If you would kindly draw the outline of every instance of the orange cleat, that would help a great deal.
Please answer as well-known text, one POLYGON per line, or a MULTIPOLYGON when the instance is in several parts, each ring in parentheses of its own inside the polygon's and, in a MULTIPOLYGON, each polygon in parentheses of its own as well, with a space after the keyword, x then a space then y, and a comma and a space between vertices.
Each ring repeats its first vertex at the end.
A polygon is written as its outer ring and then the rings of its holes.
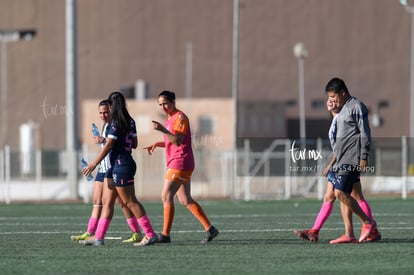
POLYGON ((376 227, 376 222, 377 221, 373 220, 368 224, 363 224, 361 231, 361 236, 360 234, 359 242, 365 242, 365 241, 373 231, 376 227))
POLYGON ((377 228, 375 228, 371 231, 373 232, 362 242, 373 242, 380 241, 382 238, 381 234, 377 228))
POLYGON ((294 230, 294 234, 298 237, 311 242, 317 242, 318 240, 318 231, 313 229, 309 229, 311 230, 294 230))
POLYGON ((345 235, 343 235, 336 239, 330 241, 330 244, 334 244, 347 243, 355 243, 357 242, 356 238, 352 236, 353 237, 348 236, 344 234, 345 235))

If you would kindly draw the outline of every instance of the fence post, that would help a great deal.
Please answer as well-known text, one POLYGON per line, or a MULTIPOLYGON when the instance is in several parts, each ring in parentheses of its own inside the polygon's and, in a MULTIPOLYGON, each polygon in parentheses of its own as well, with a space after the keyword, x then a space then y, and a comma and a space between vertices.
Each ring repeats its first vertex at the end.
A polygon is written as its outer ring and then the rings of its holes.
POLYGON ((401 183, 402 187, 402 199, 406 199, 407 197, 407 138, 404 136, 402 136, 402 179, 401 183))
POLYGON ((291 197, 291 180, 292 180, 290 168, 291 160, 290 154, 289 150, 291 145, 290 140, 286 139, 285 142, 285 199, 290 199, 291 197))
MULTIPOLYGON (((322 158, 317 159, 317 163, 316 176, 318 180, 317 195, 318 199, 321 200, 323 199, 323 193, 324 195, 323 188, 324 178, 322 175, 321 171, 323 171, 324 167, 323 168, 324 164, 322 158)), ((319 138, 317 140, 317 151, 321 153, 322 155, 322 140, 323 139, 319 138)))
POLYGON ((42 151, 38 149, 37 148, 35 155, 36 153, 35 162, 35 172, 36 182, 38 186, 38 191, 39 199, 43 198, 42 197, 42 151))
POLYGON ((4 150, 4 168, 5 182, 5 200, 6 204, 10 204, 11 203, 10 188, 10 182, 11 174, 10 176, 11 170, 10 172, 11 167, 10 154, 10 147, 9 145, 5 145, 4 150))
POLYGON ((2 183, 0 187, 1 188, 0 190, 4 188, 4 192, 3 196, 5 200, 5 186, 3 186, 3 182, 5 185, 5 173, 4 169, 5 167, 5 163, 4 150, 2 149, 0 149, 0 182, 2 183))
POLYGON ((245 201, 249 201, 251 199, 250 180, 250 141, 247 139, 245 139, 244 142, 244 171, 243 175, 244 177, 245 201))

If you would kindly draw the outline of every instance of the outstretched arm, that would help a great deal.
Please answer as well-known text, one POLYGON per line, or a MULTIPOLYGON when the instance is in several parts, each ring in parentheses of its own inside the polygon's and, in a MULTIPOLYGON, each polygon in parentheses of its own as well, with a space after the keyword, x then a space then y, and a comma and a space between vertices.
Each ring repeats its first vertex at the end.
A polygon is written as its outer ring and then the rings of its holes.
POLYGON ((183 141, 184 135, 180 133, 173 134, 160 123, 156 121, 152 121, 153 125, 153 129, 157 130, 161 132, 166 135, 167 139, 173 144, 177 146, 181 145, 182 141, 183 141))
POLYGON ((82 172, 85 176, 88 176, 96 167, 105 157, 109 152, 111 149, 113 145, 114 141, 112 138, 107 138, 106 142, 104 146, 94 160, 88 164, 88 166, 83 169, 82 172))
POLYGON ((163 141, 157 142, 152 145, 142 148, 145 150, 147 150, 148 155, 152 155, 153 151, 158 147, 163 147, 161 148, 165 147, 165 143, 163 141))

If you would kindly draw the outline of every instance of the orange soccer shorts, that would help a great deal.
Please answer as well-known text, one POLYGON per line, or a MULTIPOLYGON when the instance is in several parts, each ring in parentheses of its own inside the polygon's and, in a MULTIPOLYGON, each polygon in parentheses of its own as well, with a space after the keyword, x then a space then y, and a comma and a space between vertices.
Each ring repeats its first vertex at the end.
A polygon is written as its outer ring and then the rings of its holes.
POLYGON ((183 184, 190 182, 191 182, 191 176, 193 171, 192 170, 188 171, 184 171, 176 169, 168 168, 166 172, 165 179, 175 182, 183 184))

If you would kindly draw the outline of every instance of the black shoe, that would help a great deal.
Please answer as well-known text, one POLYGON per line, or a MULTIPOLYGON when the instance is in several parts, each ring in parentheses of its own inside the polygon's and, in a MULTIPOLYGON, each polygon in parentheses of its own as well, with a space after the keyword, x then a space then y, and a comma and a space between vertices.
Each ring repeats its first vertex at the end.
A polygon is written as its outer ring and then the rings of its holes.
POLYGON ((170 236, 162 235, 164 234, 159 234, 158 237, 158 243, 170 243, 171 241, 170 236))
POLYGON ((206 233, 206 234, 203 240, 202 239, 202 243, 204 243, 204 244, 211 241, 211 240, 217 236, 218 236, 219 232, 217 228, 216 228, 212 225, 211 225, 206 233))

